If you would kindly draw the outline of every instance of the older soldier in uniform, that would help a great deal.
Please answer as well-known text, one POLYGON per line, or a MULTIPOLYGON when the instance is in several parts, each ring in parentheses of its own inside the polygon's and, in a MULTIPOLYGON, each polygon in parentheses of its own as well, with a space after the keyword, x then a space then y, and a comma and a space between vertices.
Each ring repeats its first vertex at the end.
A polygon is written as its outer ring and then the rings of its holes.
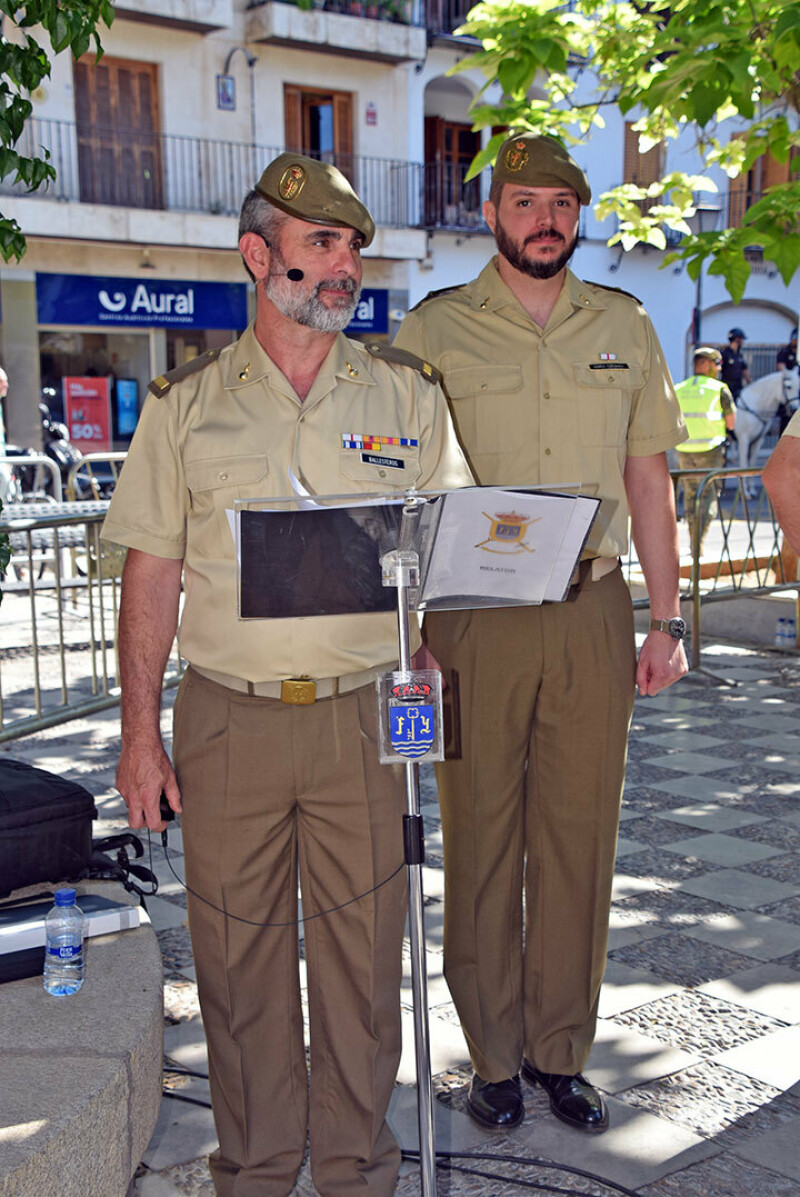
POLYGON ((800 553, 800 411, 796 411, 764 468, 762 478, 788 542, 796 553, 800 553))
POLYGON ((599 1093, 581 1073, 592 1043, 606 952, 610 893, 635 678, 641 694, 656 694, 686 672, 679 604, 677 530, 665 451, 686 437, 670 377, 649 319, 634 297, 580 280, 566 268, 577 242, 580 207, 591 199, 587 179, 571 157, 551 137, 511 136, 500 148, 484 213, 499 252, 472 283, 431 296, 406 317, 396 342, 439 366, 462 444, 479 483, 496 485, 581 483, 584 491, 601 496, 602 503, 567 601, 562 604, 427 615, 427 643, 444 668, 459 675, 462 757, 438 768, 446 876, 445 969, 475 1066, 467 1107, 476 1120, 491 1127, 515 1126, 524 1115, 518 1074, 546 1088, 554 1114, 583 1131, 602 1131, 608 1117, 599 1093), (636 664, 630 596, 618 563, 628 544, 628 510, 650 597, 652 622, 636 664), (523 886, 526 916, 523 947, 523 886))
POLYGON ((219 1145, 210 1161, 215 1187, 225 1197, 287 1197, 296 1181, 309 1133, 312 1175, 322 1197, 393 1194, 400 1156, 385 1119, 401 1047, 399 998, 404 902, 401 777, 378 760, 375 677, 397 661, 396 620, 391 613, 240 622, 237 618, 235 545, 225 515, 237 498, 453 487, 471 482, 434 371, 410 354, 354 343, 342 335, 359 298, 362 250, 373 238, 374 222, 343 176, 327 164, 285 153, 268 167, 242 207, 239 248, 257 288, 257 318, 238 341, 154 381, 104 527, 105 538, 129 547, 121 606, 122 747, 116 782, 128 805, 130 826, 163 829, 158 803, 162 788, 182 820, 191 925, 219 1145), (182 572, 186 586, 179 645, 189 665, 175 703, 174 772, 158 730, 162 672, 176 629, 182 572), (297 872, 302 887, 312 1052, 310 1087, 305 1056, 298 965, 297 872), (363 440, 386 443, 380 454, 365 449, 363 440))
MULTIPOLYGON (((736 410, 732 394, 726 384, 720 380, 721 356, 718 350, 710 347, 701 347, 694 350, 694 370, 692 376, 677 385, 676 392, 690 438, 677 448, 681 470, 701 469, 710 472, 725 468, 726 434, 735 428, 736 410)), ((694 542, 696 496, 702 480, 700 476, 695 475, 682 478, 685 512, 692 546, 694 542)), ((715 497, 721 493, 721 482, 704 486, 701 495, 699 550, 702 554, 704 539, 712 517, 712 507, 715 497)))

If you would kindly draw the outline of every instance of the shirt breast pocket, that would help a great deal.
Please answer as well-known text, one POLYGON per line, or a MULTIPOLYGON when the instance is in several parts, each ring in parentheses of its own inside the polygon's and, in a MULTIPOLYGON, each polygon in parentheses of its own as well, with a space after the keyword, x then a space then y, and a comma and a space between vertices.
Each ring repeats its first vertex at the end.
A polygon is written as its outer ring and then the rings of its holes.
POLYGON ((523 378, 521 365, 478 363, 445 370, 444 385, 451 402, 451 408, 457 431, 468 453, 475 454, 512 452, 515 448, 520 434, 520 406, 523 395, 523 378))
POLYGON ((356 485, 356 489, 363 489, 374 492, 415 487, 422 476, 418 446, 385 445, 377 449, 343 449, 340 453, 340 469, 343 477, 356 485))
POLYGON ((581 443, 588 447, 617 447, 625 443, 632 405, 634 391, 645 385, 642 368, 633 363, 619 364, 610 362, 606 363, 573 363, 573 375, 577 408, 578 433, 581 443))
POLYGON ((191 498, 191 512, 189 528, 194 550, 201 556, 233 555, 234 545, 226 512, 232 508, 236 499, 263 497, 269 465, 265 454, 250 454, 189 462, 185 464, 186 479, 191 498))

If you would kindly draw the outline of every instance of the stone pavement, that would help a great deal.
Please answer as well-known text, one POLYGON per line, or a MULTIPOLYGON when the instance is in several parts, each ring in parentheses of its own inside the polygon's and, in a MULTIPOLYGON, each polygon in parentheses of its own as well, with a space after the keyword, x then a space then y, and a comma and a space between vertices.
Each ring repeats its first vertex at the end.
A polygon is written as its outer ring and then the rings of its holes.
MULTIPOLYGON (((647 1197, 798 1197, 800 1181, 800 659, 794 655, 715 644, 703 647, 703 667, 728 680, 722 686, 696 674, 661 696, 636 703, 620 839, 608 963, 598 1035, 587 1071, 607 1096, 612 1127, 603 1137, 584 1136, 554 1120, 542 1092, 525 1085, 526 1119, 519 1129, 503 1138, 480 1129, 464 1114, 470 1065, 442 973, 442 904, 441 839, 432 769, 421 771, 427 854, 424 878, 430 1015, 438 1148, 532 1157, 592 1172, 647 1197)), ((204 1104, 208 1091, 205 1080, 168 1071, 159 1122, 131 1190, 138 1197, 213 1194, 204 1156, 215 1146, 213 1122, 204 1104)), ((147 904, 161 944, 165 973, 165 1049, 167 1066, 203 1073, 207 1066, 182 889, 170 871, 156 836, 151 849, 162 888, 147 904)), ((123 804, 112 788, 119 716, 112 710, 1 746, 0 751, 81 780, 96 796, 100 813, 95 835, 110 833, 125 826, 123 804)), ((603 1197, 617 1191, 592 1179, 530 1165, 465 1161, 467 1166, 496 1174, 496 1180, 440 1171, 439 1194, 502 1197, 519 1191, 510 1178, 603 1197)), ((403 993, 404 1051, 390 1117, 405 1147, 416 1138, 411 984, 407 965, 403 993)), ((421 1192, 417 1166, 406 1162, 396 1193, 408 1197, 421 1192)), ((183 876, 179 827, 168 836, 175 869, 183 876)), ((305 1166, 296 1194, 315 1193, 305 1166)))

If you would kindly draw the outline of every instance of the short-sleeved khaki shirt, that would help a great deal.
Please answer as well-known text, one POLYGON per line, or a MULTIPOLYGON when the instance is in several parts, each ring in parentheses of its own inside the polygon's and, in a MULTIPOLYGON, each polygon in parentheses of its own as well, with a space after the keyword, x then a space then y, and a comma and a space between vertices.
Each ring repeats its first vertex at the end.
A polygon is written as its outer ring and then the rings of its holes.
POLYGON ((149 394, 102 530, 103 538, 163 558, 184 559, 185 597, 179 636, 181 655, 199 667, 257 682, 307 675, 313 677, 344 676, 398 659, 395 614, 343 615, 294 619, 240 621, 237 616, 235 546, 226 513, 237 499, 286 497, 298 492, 289 470, 302 490, 311 495, 394 492, 410 488, 453 489, 473 482, 452 428, 443 391, 413 369, 373 358, 363 346, 339 334, 304 402, 261 347, 251 326, 242 337, 204 368, 174 384, 161 398, 149 394))
POLYGON ((798 437, 800 437, 800 409, 794 413, 784 431, 783 435, 798 437))
POLYGON ((623 476, 627 457, 657 454, 687 439, 670 375, 650 320, 638 302, 628 295, 579 280, 569 269, 561 292, 544 330, 533 321, 498 274, 495 257, 473 282, 423 301, 404 321, 394 344, 421 355, 440 370, 459 436, 477 480, 484 485, 581 484, 583 491, 603 498, 585 555, 618 556, 628 547, 628 510, 623 476))

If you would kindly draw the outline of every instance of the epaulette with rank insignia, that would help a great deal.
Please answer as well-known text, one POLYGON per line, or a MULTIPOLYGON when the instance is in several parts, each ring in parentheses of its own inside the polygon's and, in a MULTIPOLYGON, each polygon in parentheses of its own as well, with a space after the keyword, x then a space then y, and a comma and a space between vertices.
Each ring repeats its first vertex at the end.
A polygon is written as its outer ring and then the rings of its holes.
POLYGON ((168 393, 173 384, 177 383, 203 369, 219 357, 221 350, 213 347, 197 357, 190 360, 170 371, 165 375, 158 376, 149 383, 149 391, 160 398, 168 393))
POLYGON ((614 292, 625 296, 632 299, 642 307, 643 301, 632 293, 620 288, 610 286, 589 280, 584 280, 586 285, 596 287, 599 289, 614 292))
POLYGON ((365 346, 369 353, 373 356, 395 364, 405 366, 415 370, 432 383, 441 383, 442 375, 434 366, 408 351, 392 346, 385 345, 378 342, 367 342, 365 346))
POLYGON ((409 310, 415 311, 430 300, 449 293, 453 292, 462 288, 464 284, 458 284, 431 291, 409 310))

